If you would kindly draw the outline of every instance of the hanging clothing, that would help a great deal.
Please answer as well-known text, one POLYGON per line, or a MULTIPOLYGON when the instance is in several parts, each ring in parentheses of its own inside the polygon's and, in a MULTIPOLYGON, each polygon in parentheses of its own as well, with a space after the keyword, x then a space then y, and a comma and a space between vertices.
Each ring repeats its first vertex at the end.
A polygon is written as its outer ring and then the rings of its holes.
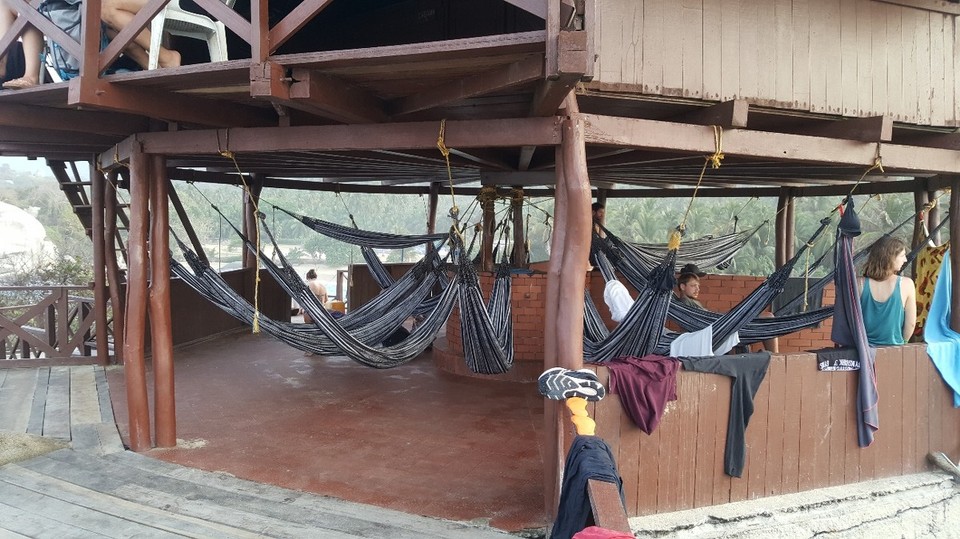
POLYGON ((835 251, 835 265, 834 279, 836 294, 831 340, 839 346, 856 348, 860 361, 857 391, 857 422, 858 446, 865 447, 871 445, 874 439, 874 432, 879 429, 877 382, 875 368, 875 357, 876 349, 868 345, 860 303, 857 296, 857 279, 853 259, 853 239, 861 233, 859 219, 856 214, 852 198, 848 197, 837 231, 837 247, 835 251))
POLYGON ((676 374, 680 364, 676 358, 653 355, 648 355, 643 357, 630 356, 615 358, 606 363, 609 370, 609 391, 619 396, 623 408, 628 417, 645 433, 651 434, 659 424, 667 402, 676 400, 676 374))
POLYGON ((915 275, 917 312, 917 323, 915 335, 923 335, 924 326, 926 322, 939 272, 944 255, 947 251, 949 244, 945 243, 936 247, 926 247, 921 250, 916 259, 916 271, 915 275))
POLYGON ((960 409, 960 335, 950 327, 950 314, 952 295, 952 285, 951 262, 948 256, 944 256, 943 261, 930 307, 928 322, 924 329, 924 339, 927 344, 927 353, 943 379, 954 392, 953 406, 960 409))
POLYGON ((865 276, 860 301, 865 329, 868 341, 871 346, 898 345, 904 345, 903 330, 905 315, 900 285, 902 278, 897 276, 893 291, 888 299, 882 302, 878 301, 873 298, 869 283, 870 279, 865 276))
POLYGON ((593 524, 593 516, 587 489, 589 478, 617 484, 622 504, 624 499, 622 480, 617 470, 615 459, 608 445, 600 437, 578 435, 573 441, 566 459, 557 516, 553 526, 551 539, 571 539, 576 533, 593 524))
POLYGON ((741 477, 745 462, 745 431, 754 410, 753 400, 766 374, 771 356, 769 352, 732 355, 728 356, 679 358, 685 370, 721 374, 733 378, 724 459, 724 473, 734 477, 741 477))
POLYGON ((713 326, 712 324, 700 330, 684 333, 675 338, 670 345, 670 357, 694 357, 724 355, 740 343, 739 331, 732 334, 714 350, 713 343, 713 326))
POLYGON ((615 322, 619 323, 624 319, 632 306, 634 301, 625 286, 618 280, 609 280, 605 286, 603 296, 611 314, 611 319, 615 322))

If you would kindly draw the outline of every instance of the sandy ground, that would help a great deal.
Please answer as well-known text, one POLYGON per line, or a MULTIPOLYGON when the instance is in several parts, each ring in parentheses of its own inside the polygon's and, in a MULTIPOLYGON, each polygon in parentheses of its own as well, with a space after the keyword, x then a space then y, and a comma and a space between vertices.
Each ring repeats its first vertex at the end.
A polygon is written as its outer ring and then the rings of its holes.
POLYGON ((15 433, 0 433, 0 465, 26 460, 33 458, 58 449, 69 447, 68 443, 64 441, 27 434, 15 433))

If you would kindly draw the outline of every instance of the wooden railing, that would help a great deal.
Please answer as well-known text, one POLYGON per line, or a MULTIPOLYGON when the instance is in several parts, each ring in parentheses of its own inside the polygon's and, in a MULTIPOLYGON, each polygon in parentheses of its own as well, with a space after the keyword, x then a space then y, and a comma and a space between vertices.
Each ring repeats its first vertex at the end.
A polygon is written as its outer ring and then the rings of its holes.
POLYGON ((0 287, 0 324, 0 359, 5 360, 66 360, 84 362, 94 359, 93 348, 96 333, 93 298, 80 295, 86 293, 92 296, 90 287, 64 286, 48 287, 0 287))

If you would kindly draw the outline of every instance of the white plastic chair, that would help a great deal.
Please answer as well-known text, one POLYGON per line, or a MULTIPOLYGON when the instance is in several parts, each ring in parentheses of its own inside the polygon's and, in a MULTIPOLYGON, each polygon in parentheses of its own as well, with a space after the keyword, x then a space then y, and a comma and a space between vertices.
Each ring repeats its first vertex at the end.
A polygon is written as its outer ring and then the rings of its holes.
MULTIPOLYGON (((208 45, 211 62, 225 61, 228 59, 225 27, 223 23, 205 16, 184 10, 179 4, 179 0, 172 0, 153 19, 151 25, 151 40, 149 54, 148 69, 154 69, 158 67, 159 52, 164 32, 176 35, 205 40, 208 45)), ((226 6, 232 8, 236 0, 222 0, 226 6)))

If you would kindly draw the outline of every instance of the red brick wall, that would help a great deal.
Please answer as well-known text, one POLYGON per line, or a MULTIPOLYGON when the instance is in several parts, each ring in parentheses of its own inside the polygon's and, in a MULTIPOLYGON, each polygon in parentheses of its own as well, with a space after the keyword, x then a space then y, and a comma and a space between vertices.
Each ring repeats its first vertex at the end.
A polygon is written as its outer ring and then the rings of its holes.
MULTIPOLYGON (((543 330, 545 303, 546 274, 513 276, 512 301, 514 327, 515 373, 504 375, 507 379, 532 380, 542 371, 543 359, 543 330)), ((763 277, 724 275, 707 275, 701 279, 700 301, 709 309, 718 312, 726 312, 764 281, 763 277)), ((435 360, 443 369, 460 374, 469 374, 463 364, 462 346, 459 311, 455 308, 446 326, 446 341, 437 345, 435 352, 435 360)), ((779 338, 779 353, 792 353, 834 346, 829 337, 833 319, 828 319, 817 328, 812 328, 779 338)), ((598 271, 594 271, 587 276, 587 284, 598 309, 609 327, 614 327, 603 299, 604 280, 598 271)), ((488 298, 493 282, 493 274, 486 273, 479 276, 484 298, 488 298)), ((835 296, 832 283, 824 291, 823 305, 833 305, 835 296)), ((627 285, 633 295, 636 291, 627 285)))

